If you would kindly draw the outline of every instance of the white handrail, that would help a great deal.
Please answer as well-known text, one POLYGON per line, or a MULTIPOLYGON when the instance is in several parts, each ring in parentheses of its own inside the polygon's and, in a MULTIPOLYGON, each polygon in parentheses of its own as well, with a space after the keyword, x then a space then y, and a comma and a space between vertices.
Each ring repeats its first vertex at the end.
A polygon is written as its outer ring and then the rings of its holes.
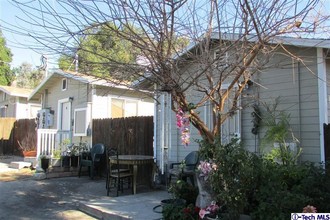
POLYGON ((37 136, 37 157, 38 159, 40 155, 45 155, 50 158, 54 156, 54 152, 58 147, 62 140, 70 138, 70 131, 60 131, 56 129, 38 129, 37 136))

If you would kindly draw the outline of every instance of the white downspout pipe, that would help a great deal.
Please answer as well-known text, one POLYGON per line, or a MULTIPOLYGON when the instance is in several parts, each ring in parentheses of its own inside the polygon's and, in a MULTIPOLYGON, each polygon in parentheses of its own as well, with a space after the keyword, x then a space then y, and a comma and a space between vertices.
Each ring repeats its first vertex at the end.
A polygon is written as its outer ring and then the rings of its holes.
POLYGON ((324 57, 323 50, 322 48, 317 48, 317 62, 318 82, 318 93, 319 113, 319 127, 320 131, 319 135, 320 145, 320 160, 321 162, 325 162, 324 139, 324 132, 323 125, 324 123, 328 124, 328 108, 327 99, 326 70, 325 61, 324 57))
POLYGON ((163 93, 161 96, 161 108, 160 112, 161 116, 160 124, 161 122, 160 135, 160 168, 162 172, 161 174, 164 174, 164 158, 165 142, 164 137, 165 129, 165 98, 163 93))
MULTIPOLYGON (((159 117, 159 114, 157 110, 157 94, 155 94, 154 97, 154 114, 153 121, 154 127, 153 132, 154 136, 153 141, 153 152, 154 162, 158 163, 157 162, 157 139, 158 141, 157 136, 157 127, 158 125, 157 120, 158 122, 157 118, 159 117)), ((156 91, 156 87, 155 85, 155 89, 156 91)))

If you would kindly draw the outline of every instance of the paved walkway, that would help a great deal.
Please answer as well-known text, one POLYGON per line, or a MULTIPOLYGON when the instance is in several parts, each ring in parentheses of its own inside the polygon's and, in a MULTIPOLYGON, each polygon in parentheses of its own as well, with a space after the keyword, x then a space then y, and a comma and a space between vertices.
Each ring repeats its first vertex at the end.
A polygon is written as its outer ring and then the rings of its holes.
MULTIPOLYGON (((115 190, 112 190, 110 197, 106 196, 105 179, 101 178, 93 180, 86 176, 80 178, 76 177, 55 178, 40 180, 33 179, 9 182, 0 182, 0 193, 3 198, 0 198, 0 219, 5 219, 15 216, 24 219, 43 219, 47 218, 56 219, 103 219, 120 220, 124 219, 145 220, 157 220, 162 218, 162 215, 153 211, 154 207, 160 204, 161 200, 171 198, 167 191, 163 189, 151 190, 143 186, 138 186, 136 195, 129 194, 129 190, 125 190, 126 192, 118 197, 114 196, 115 190), (10 204, 19 204, 18 211, 13 212, 7 205, 10 204), (49 198, 41 203, 41 198, 49 198), (11 195, 9 200, 4 197, 11 195), (25 189, 28 192, 24 193, 25 189)), ((14 158, 0 158, 0 172, 15 171, 11 168, 7 166, 14 158)))
POLYGON ((108 198, 110 197, 103 197, 95 199, 80 203, 79 209, 100 219, 119 220, 125 219, 144 220, 155 220, 162 219, 162 215, 153 211, 154 207, 160 204, 160 201, 164 199, 169 198, 169 194, 165 190, 161 191, 156 191, 144 193, 139 193, 135 195, 130 195, 108 198))

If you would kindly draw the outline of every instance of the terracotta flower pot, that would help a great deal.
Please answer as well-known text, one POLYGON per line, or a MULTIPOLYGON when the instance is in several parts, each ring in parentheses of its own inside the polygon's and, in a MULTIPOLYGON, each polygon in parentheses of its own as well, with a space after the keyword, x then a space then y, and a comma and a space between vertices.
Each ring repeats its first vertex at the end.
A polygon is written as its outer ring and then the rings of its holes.
POLYGON ((37 152, 35 151, 23 151, 23 156, 26 157, 36 157, 37 152))

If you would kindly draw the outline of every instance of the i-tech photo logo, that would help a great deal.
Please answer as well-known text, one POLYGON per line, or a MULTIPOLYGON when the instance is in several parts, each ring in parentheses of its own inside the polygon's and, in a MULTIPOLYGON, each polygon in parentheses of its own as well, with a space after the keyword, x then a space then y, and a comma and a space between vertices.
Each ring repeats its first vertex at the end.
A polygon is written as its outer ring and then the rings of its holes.
POLYGON ((291 213, 291 220, 330 220, 330 213, 291 213))

